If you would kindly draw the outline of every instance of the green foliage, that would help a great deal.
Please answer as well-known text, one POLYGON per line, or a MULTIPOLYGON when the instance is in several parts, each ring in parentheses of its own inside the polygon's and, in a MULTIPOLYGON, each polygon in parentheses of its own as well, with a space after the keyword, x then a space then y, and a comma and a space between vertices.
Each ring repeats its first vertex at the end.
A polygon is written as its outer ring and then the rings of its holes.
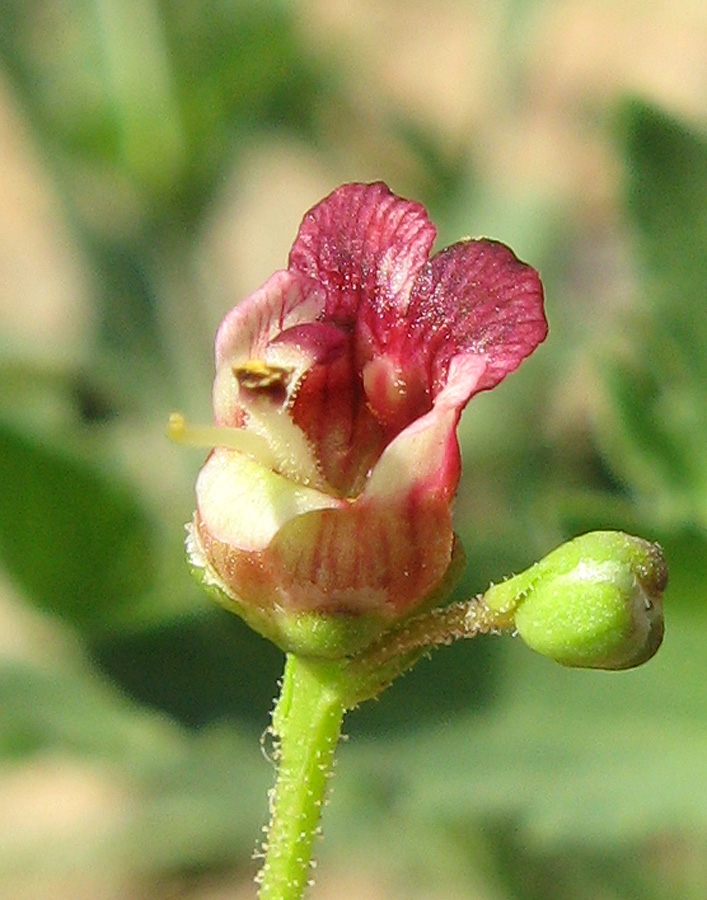
POLYGON ((622 146, 626 159, 626 192, 628 213, 636 227, 636 240, 641 266, 639 274, 640 305, 629 324, 629 353, 605 362, 611 417, 602 430, 612 466, 627 479, 640 498, 657 516, 674 525, 695 523, 707 527, 707 318, 704 314, 704 299, 707 292, 707 137, 644 104, 635 102, 625 107, 622 122, 622 146))
POLYGON ((0 672, 0 750, 3 756, 19 758, 49 753, 72 754, 88 759, 107 762, 120 761, 141 767, 152 764, 152 760, 162 758, 165 762, 172 757, 179 746, 177 733, 157 717, 136 709, 130 703, 116 695, 109 685, 103 684, 88 670, 67 671, 55 669, 48 671, 19 664, 8 664, 0 672))
POLYGON ((697 785, 707 784, 707 710, 699 687, 699 656, 704 617, 685 616, 672 619, 672 639, 652 664, 624 675, 595 675, 549 666, 517 645, 507 648, 504 687, 498 702, 481 714, 468 715, 416 731, 413 742, 406 735, 345 751, 336 791, 354 795, 338 801, 345 817, 355 802, 363 818, 365 809, 378 806, 423 829, 438 820, 447 824, 481 818, 490 822, 516 821, 529 843, 552 848, 591 844, 605 848, 649 835, 658 821, 665 831, 679 830, 687 821, 700 828, 707 826, 707 815, 697 785), (674 690, 678 684, 688 686, 680 695, 674 690))
POLYGON ((244 140, 260 129, 284 128, 311 134, 313 116, 332 79, 307 62, 285 4, 219 0, 204 7, 184 0, 106 2, 98 4, 79 4, 63 1, 44 5, 44 19, 38 21, 33 9, 12 0, 2 10, 8 26, 1 29, 0 50, 11 67, 35 122, 65 164, 89 166, 100 178, 111 172, 113 190, 124 192, 126 178, 158 214, 190 216, 202 209, 213 185, 244 140), (50 48, 33 40, 37 27, 56 27, 58 39, 50 48))
MULTIPOLYGON (((598 896, 589 872, 617 896, 654 896, 632 893, 625 883, 652 883, 656 897, 669 896, 658 888, 661 877, 656 860, 645 859, 639 848, 656 833, 668 842, 683 833, 706 834, 707 820, 703 799, 707 776, 707 711, 702 684, 703 636, 707 621, 704 615, 672 616, 668 642, 653 662, 630 673, 589 674, 548 665, 516 643, 506 647, 504 671, 494 701, 485 711, 437 720, 402 734, 365 743, 355 736, 342 752, 328 825, 329 839, 348 845, 362 845, 377 859, 378 828, 387 831, 389 841, 403 827, 406 839, 397 843, 395 866, 403 881, 420 866, 420 854, 438 839, 446 845, 444 861, 439 876, 451 889, 467 866, 483 876, 488 889, 508 890, 508 896, 552 897, 556 880, 571 897, 598 896), (513 859, 525 858, 525 868, 514 873, 513 859), (518 876, 529 893, 516 893, 518 876), (490 869, 489 855, 500 854, 490 869), (569 874, 563 867, 574 859, 569 874)), ((458 683, 456 690, 474 692, 473 681, 458 683)), ((392 865, 384 853, 384 866, 392 865)))
POLYGON ((622 149, 626 160, 627 209, 637 226, 637 242, 641 253, 644 272, 655 279, 658 289, 666 292, 661 299, 664 312, 677 302, 679 308, 673 312, 674 325, 683 323, 682 338, 692 330, 684 326, 686 318, 699 329, 695 337, 704 336, 704 317, 692 320, 677 313, 690 313, 691 305, 697 303, 707 282, 707 260, 701 251, 707 241, 707 135, 646 103, 635 101, 624 106, 621 122, 622 149))
POLYGON ((39 608, 56 614, 89 631, 107 625, 113 619, 126 617, 126 609, 136 608, 139 600, 152 587, 155 571, 153 525, 129 490, 84 461, 6 427, 0 427, 0 469, 3 474, 3 487, 0 493, 0 555, 9 573, 39 608))

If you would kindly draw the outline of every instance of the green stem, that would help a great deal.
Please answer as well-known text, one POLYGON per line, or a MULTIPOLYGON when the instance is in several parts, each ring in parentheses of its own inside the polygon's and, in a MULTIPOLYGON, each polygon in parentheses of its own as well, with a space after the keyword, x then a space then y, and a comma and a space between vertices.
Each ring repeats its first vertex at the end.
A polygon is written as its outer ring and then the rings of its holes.
POLYGON ((272 730, 276 740, 277 778, 270 805, 271 817, 263 866, 259 874, 260 900, 300 900, 310 879, 311 857, 329 777, 345 711, 365 700, 376 696, 434 646, 492 631, 500 631, 512 626, 512 616, 490 610, 480 596, 468 602, 430 611, 390 631, 377 643, 352 658, 335 661, 319 660, 288 654, 280 697, 273 712, 272 730))
POLYGON ((398 677, 417 663, 420 658, 436 647, 450 644, 459 639, 470 639, 482 634, 499 633, 513 629, 513 615, 505 610, 499 612, 489 608, 482 595, 442 608, 436 608, 411 619, 386 633, 376 643, 350 659, 341 673, 347 680, 341 684, 346 691, 347 708, 352 708, 365 700, 376 697, 398 677))
POLYGON ((311 856, 329 776, 346 706, 338 680, 342 670, 340 664, 309 660, 290 654, 287 658, 281 693, 273 715, 273 731, 278 741, 277 754, 278 773, 274 792, 271 798, 271 821, 268 833, 265 860, 259 876, 260 885, 259 900, 299 900, 310 878, 311 856))

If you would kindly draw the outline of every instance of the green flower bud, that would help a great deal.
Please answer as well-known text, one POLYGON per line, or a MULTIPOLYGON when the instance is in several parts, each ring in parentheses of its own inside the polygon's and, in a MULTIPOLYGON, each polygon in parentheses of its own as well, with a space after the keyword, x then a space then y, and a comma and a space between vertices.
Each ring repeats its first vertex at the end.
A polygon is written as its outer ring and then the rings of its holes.
POLYGON ((618 532, 593 532, 579 537, 561 546, 519 576, 490 589, 485 598, 487 605, 497 612, 514 613, 515 628, 527 646, 567 666, 609 669, 625 669, 637 666, 651 658, 659 648, 664 634, 662 595, 667 583, 667 569, 661 548, 656 544, 618 532))

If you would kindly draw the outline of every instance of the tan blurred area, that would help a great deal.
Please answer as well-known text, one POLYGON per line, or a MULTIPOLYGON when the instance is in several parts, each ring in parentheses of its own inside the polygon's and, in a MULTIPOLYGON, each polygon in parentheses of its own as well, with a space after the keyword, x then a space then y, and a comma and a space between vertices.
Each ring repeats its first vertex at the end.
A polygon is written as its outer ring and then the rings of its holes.
MULTIPOLYGON (((578 217, 610 219, 617 189, 617 165, 606 137, 612 105, 625 95, 638 95, 688 119, 701 122, 707 113, 707 12, 701 0, 629 0, 618 4, 609 0, 529 2, 519 23, 512 20, 507 3, 450 0, 398 2, 322 2, 298 5, 300 30, 316 55, 334 51, 345 76, 355 120, 330 123, 339 154, 335 173, 311 147, 279 145, 257 148, 240 176, 238 192, 227 187, 218 210, 213 244, 221 272, 232 279, 227 289, 240 297, 282 265, 303 211, 329 191, 335 181, 377 179, 390 163, 385 154, 395 154, 395 165, 404 172, 407 161, 398 146, 366 145, 366 137, 397 108, 431 130, 444 145, 470 148, 481 165, 483 177, 507 193, 509 205, 535 195, 566 203, 578 217), (356 133, 357 119, 367 126, 356 133)), ((473 226, 484 228, 470 209, 473 226)))
MULTIPOLYGON (((314 0, 295 4, 299 31, 314 57, 333 54, 338 61, 353 117, 325 123, 335 152, 326 159, 312 145, 280 141, 253 147, 233 177, 222 185, 197 249, 206 284, 205 314, 214 327, 225 308, 283 266, 302 212, 342 181, 380 178, 400 148, 370 138, 395 108, 434 131, 444 146, 472 148, 484 179, 504 194, 510 207, 540 196, 561 204, 593 230, 615 221, 618 170, 606 131, 612 105, 626 94, 638 94, 685 118, 703 122, 707 111, 707 4, 702 0, 555 0, 523 4, 522 19, 514 20, 504 2, 448 0, 314 0)), ((93 327, 90 271, 53 184, 52 174, 6 78, 0 72, 0 346, 12 346, 14 354, 54 365, 80 359, 93 327)), ((120 872, 71 874, 85 841, 94 846, 119 826, 131 802, 131 788, 110 771, 67 759, 49 757, 0 771, 0 873, 5 858, 32 860, 38 854, 49 860, 41 873, 13 870, 10 879, 0 875, 0 900, 223 900, 255 896, 249 873, 220 880, 187 880, 158 887, 124 882, 120 872)), ((69 653, 73 642, 61 627, 21 608, 9 584, 0 584, 0 656, 50 661, 69 653)), ((402 894, 365 874, 345 872, 338 881, 331 868, 311 892, 311 900, 393 900, 397 897, 441 900, 441 896, 424 891, 402 894)), ((403 155, 395 160, 404 186, 406 166, 419 165, 403 155)), ((477 212, 470 210, 473 228, 485 229, 477 212)))

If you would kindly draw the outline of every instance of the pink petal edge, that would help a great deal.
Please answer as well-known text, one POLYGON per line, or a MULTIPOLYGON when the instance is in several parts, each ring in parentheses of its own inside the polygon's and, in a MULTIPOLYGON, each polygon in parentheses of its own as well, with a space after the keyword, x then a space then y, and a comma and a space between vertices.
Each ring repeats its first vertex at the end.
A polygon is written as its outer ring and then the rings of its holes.
POLYGON ((387 309, 403 315, 417 273, 426 262, 436 236, 436 230, 422 204, 397 197, 382 181, 370 184, 351 183, 341 186, 310 210, 304 217, 289 256, 289 269, 301 273, 323 285, 327 292, 327 317, 335 320, 353 322, 361 312, 382 315, 387 309))
POLYGON ((259 288, 229 311, 220 324, 216 335, 215 346, 216 366, 217 370, 225 364, 232 365, 254 358, 262 358, 268 343, 285 330, 303 322, 315 321, 324 310, 325 298, 323 290, 315 283, 299 273, 282 270, 275 273, 259 288))
POLYGON ((409 309, 408 353, 426 358, 435 392, 441 388, 447 377, 446 371, 451 358, 460 353, 472 353, 486 357, 486 371, 473 393, 494 387, 543 341, 547 333, 547 324, 543 310, 543 288, 537 272, 530 266, 520 261, 508 247, 501 243, 487 239, 461 241, 436 254, 420 272, 412 291, 409 309))

